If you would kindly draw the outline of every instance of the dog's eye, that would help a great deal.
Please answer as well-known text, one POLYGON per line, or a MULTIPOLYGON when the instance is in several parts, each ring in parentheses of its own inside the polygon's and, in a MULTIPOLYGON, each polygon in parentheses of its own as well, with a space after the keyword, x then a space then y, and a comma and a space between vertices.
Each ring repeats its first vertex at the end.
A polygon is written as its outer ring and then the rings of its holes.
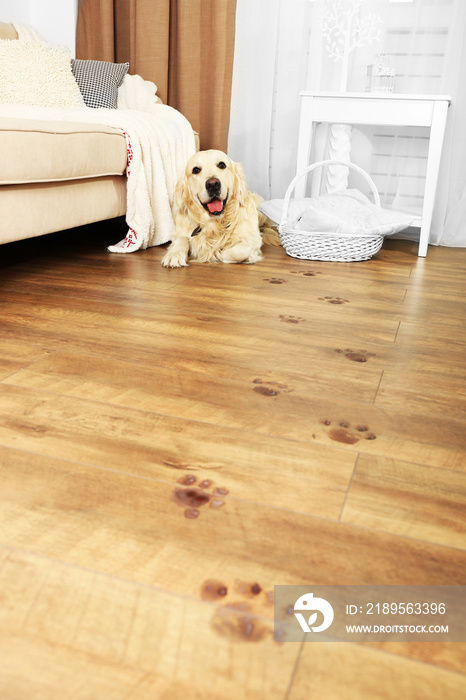
POLYGON ((199 174, 201 172, 201 168, 197 166, 195 166, 192 170, 192 174, 199 174))
POLYGON ((222 161, 220 161, 217 165, 218 168, 221 169, 225 169, 227 167, 225 163, 222 161))

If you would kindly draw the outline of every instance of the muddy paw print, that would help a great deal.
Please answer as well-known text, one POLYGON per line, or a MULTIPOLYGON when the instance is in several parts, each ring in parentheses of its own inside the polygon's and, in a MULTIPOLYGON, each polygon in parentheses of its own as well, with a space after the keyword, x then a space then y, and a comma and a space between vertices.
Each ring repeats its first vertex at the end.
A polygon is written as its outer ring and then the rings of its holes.
POLYGON ((282 284, 286 282, 287 281, 281 278, 264 278, 263 282, 264 281, 268 282, 271 284, 282 284))
MULTIPOLYGON (((352 427, 348 421, 341 421, 337 426, 329 428, 328 435, 330 439, 341 443, 350 444, 355 444, 361 439, 372 440, 376 439, 376 435, 369 430, 368 426, 363 424, 352 427)), ((328 420, 323 420, 322 423, 327 426, 332 426, 332 422, 328 420)))
POLYGON ((288 315, 280 315, 279 317, 281 321, 288 323, 294 324, 298 324, 300 322, 305 321, 305 319, 301 317, 299 317, 288 315))
POLYGON ((208 579, 202 584, 200 594, 203 601, 217 603, 211 622, 212 629, 221 636, 244 642, 259 642, 263 639, 273 637, 274 633, 273 617, 270 612, 273 608, 273 591, 266 592, 257 582, 248 582, 236 581, 234 586, 230 587, 222 581, 217 579, 208 579))
POLYGON ((318 300, 325 301, 326 301, 331 304, 342 304, 349 303, 349 300, 344 299, 337 297, 326 296, 324 297, 319 297, 318 300))
POLYGON ((275 396, 282 392, 288 393, 294 390, 290 388, 285 384, 283 384, 273 381, 264 381, 258 378, 253 380, 253 384, 256 384, 253 388, 254 391, 265 396, 275 396))
POLYGON ((312 277, 323 273, 310 270, 293 270, 292 269, 291 274, 298 274, 303 276, 312 277))
POLYGON ((196 476, 189 474, 178 479, 178 483, 187 488, 176 487, 172 493, 171 500, 180 506, 185 508, 184 514, 187 519, 196 519, 200 514, 200 508, 208 504, 211 509, 219 509, 225 505, 224 497, 229 493, 228 489, 221 487, 216 487, 209 491, 214 483, 209 479, 205 479, 199 482, 196 476))
POLYGON ((358 350, 346 349, 344 350, 340 349, 336 349, 335 352, 339 354, 343 354, 346 358, 352 361, 359 362, 367 362, 370 357, 375 357, 375 353, 371 353, 364 350, 358 350))

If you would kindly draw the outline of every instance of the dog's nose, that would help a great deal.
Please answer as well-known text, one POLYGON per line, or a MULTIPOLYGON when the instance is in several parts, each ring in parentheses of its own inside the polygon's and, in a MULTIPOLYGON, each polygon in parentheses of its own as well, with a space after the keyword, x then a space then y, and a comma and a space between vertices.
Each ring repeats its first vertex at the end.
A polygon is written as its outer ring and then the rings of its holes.
POLYGON ((205 186, 206 190, 209 194, 214 195, 219 193, 221 188, 221 183, 219 179, 217 178, 210 178, 206 181, 205 186))

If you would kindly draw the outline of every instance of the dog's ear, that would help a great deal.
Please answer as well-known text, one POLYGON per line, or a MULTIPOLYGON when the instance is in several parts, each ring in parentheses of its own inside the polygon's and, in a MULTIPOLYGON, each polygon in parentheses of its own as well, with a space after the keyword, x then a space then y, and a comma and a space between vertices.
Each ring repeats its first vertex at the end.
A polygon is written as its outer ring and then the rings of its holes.
POLYGON ((183 215, 187 215, 188 211, 188 201, 190 196, 187 182, 187 178, 185 174, 183 174, 176 184, 174 195, 174 201, 175 207, 178 213, 183 215))
POLYGON ((232 162, 233 178, 233 190, 232 195, 234 199, 236 199, 239 206, 245 206, 248 191, 245 179, 243 168, 240 163, 232 162))

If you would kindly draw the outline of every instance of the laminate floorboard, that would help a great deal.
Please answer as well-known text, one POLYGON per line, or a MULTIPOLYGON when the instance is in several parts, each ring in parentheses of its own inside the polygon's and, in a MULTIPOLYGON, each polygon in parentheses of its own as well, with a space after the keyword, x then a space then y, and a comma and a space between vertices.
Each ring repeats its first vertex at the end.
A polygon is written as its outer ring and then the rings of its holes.
POLYGON ((414 242, 388 240, 372 261, 350 264, 303 261, 288 257, 281 248, 265 248, 264 260, 256 265, 197 265, 166 271, 160 264, 164 248, 113 256, 104 247, 122 238, 119 221, 3 246, 0 264, 0 691, 1 700, 301 700, 426 700, 466 698, 466 643, 440 642, 314 643, 273 641, 274 587, 278 585, 466 585, 466 418, 465 249, 430 248, 426 259, 418 259, 414 242))
MULTIPOLYGON (((242 431, 325 445, 337 444, 341 449, 384 456, 395 449, 402 460, 423 461, 428 465, 466 470, 466 436, 461 415, 433 415, 414 413, 402 403, 395 413, 371 403, 336 396, 311 379, 302 379, 294 385, 284 384, 283 375, 277 374, 272 382, 254 376, 248 382, 214 377, 208 379, 202 374, 157 367, 141 367, 135 372, 132 364, 82 356, 78 357, 58 353, 3 380, 4 386, 0 402, 4 439, 14 439, 17 424, 8 420, 10 405, 27 404, 29 418, 42 422, 40 415, 49 423, 48 415, 56 415, 58 406, 68 398, 81 399, 80 411, 97 418, 104 406, 126 407, 127 425, 129 430, 136 412, 144 411, 144 418, 150 422, 152 414, 171 416, 197 422, 216 432, 229 427, 242 431), (93 399, 92 406, 87 407, 89 397, 93 399)), ((69 407, 77 405, 75 401, 69 400, 69 407)))

